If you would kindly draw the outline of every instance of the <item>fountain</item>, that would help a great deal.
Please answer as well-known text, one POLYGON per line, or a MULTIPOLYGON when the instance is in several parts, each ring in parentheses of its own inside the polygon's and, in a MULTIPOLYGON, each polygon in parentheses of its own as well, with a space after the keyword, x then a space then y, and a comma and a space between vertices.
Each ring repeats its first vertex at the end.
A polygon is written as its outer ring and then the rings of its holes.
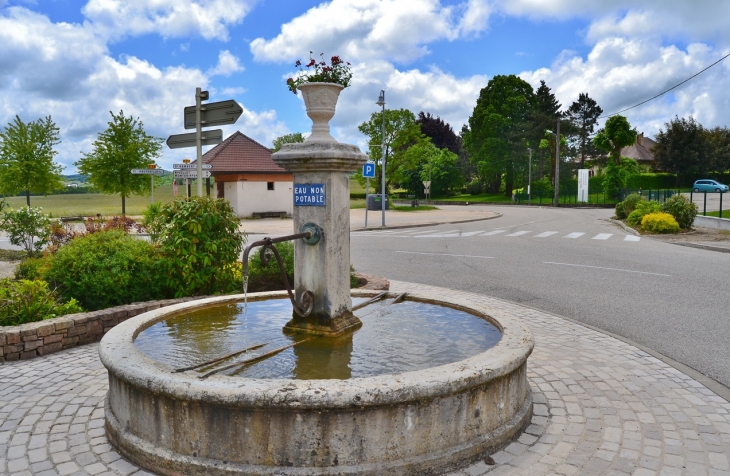
MULTIPOLYGON (((134 341, 149 328, 202 311, 215 311, 240 304, 242 295, 209 298, 155 310, 130 319, 111 330, 100 343, 100 357, 109 372, 109 388, 105 408, 107 436, 123 455, 146 469, 161 474, 244 475, 331 475, 438 474, 466 465, 493 452, 511 441, 531 419, 532 401, 526 377, 526 361, 534 344, 527 326, 508 314, 451 296, 436 297, 417 292, 408 294, 407 302, 425 306, 443 306, 492 323, 502 334, 495 346, 457 361, 406 370, 396 370, 363 377, 349 377, 354 344, 363 323, 353 312, 353 297, 365 302, 385 298, 376 292, 349 290, 349 172, 360 167, 366 158, 356 146, 338 143, 330 135, 327 123, 334 113, 334 104, 327 105, 327 97, 339 94, 341 86, 315 82, 299 90, 312 89, 305 97, 308 114, 314 120, 313 133, 303 144, 286 144, 272 159, 294 175, 295 282, 291 295, 293 310, 282 330, 291 343, 269 353, 290 349, 298 378, 248 377, 218 373, 202 374, 190 368, 178 369, 139 350, 134 341), (329 350, 310 363, 306 347, 319 339, 329 350)), ((248 299, 265 307, 280 306, 285 292, 249 294, 248 299)), ((275 239, 260 244, 273 247, 275 239)), ((459 335, 448 336, 458 343, 459 335)))

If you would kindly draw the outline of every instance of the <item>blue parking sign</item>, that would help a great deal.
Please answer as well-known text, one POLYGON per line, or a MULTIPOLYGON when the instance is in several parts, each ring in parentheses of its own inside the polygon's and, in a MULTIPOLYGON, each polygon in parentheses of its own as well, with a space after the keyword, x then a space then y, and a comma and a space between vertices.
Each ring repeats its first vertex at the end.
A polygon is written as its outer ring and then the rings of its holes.
POLYGON ((363 166, 363 174, 362 172, 363 177, 370 178, 374 178, 375 176, 375 163, 373 162, 366 162, 363 166))

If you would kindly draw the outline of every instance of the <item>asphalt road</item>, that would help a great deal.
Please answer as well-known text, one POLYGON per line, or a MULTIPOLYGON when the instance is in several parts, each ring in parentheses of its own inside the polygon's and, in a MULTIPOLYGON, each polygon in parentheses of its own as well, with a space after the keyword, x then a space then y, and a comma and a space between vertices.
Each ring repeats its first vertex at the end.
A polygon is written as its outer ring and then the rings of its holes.
POLYGON ((608 222, 613 210, 504 207, 499 210, 504 216, 496 219, 470 223, 398 230, 353 232, 351 242, 352 263, 358 271, 384 276, 388 278, 480 293, 519 303, 580 321, 628 338, 678 361, 730 387, 730 295, 727 290, 730 254, 678 246, 643 237, 638 241, 619 227, 608 222))

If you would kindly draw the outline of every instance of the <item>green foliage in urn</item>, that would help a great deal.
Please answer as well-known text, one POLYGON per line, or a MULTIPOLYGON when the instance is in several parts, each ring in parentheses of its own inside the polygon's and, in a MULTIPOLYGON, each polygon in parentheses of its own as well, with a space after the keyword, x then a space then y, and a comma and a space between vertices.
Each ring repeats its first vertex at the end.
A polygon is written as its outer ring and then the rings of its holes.
POLYGON ((298 59, 294 65, 299 68, 299 72, 295 78, 287 78, 287 85, 289 90, 296 94, 298 87, 305 83, 320 82, 338 84, 346 88, 350 86, 352 75, 349 62, 345 62, 338 56, 332 56, 329 65, 324 58, 324 53, 320 53, 320 62, 311 57, 312 52, 310 50, 310 59, 308 63, 304 64, 298 59))

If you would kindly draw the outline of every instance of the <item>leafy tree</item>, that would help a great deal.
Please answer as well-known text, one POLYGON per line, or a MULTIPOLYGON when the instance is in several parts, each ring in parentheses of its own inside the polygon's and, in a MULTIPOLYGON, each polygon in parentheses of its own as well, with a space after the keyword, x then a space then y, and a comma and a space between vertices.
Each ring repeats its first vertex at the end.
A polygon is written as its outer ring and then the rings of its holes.
POLYGON ((301 132, 297 132, 288 134, 275 138, 272 142, 273 147, 272 152, 276 152, 280 150, 283 144, 294 143, 300 143, 305 140, 301 132))
POLYGON ((416 122, 420 125, 422 134, 430 138, 433 145, 440 149, 446 148, 454 154, 458 154, 462 146, 460 137, 456 135, 451 126, 438 117, 434 117, 429 113, 419 112, 416 122))
POLYGON ((51 232, 51 220, 47 215, 43 214, 40 208, 35 208, 26 206, 16 210, 5 211, 4 216, 0 224, 0 228, 7 233, 11 244, 17 246, 21 246, 29 256, 35 255, 39 255, 44 246, 49 243, 51 232))
POLYGON ((438 148, 428 140, 424 140, 408 148, 405 152, 399 168, 394 171, 395 178, 399 181, 400 185, 410 193, 420 196, 424 196, 423 192, 424 188, 423 181, 431 180, 431 194, 440 195, 459 188, 463 185, 464 180, 458 166, 458 156, 447 149, 438 148))
POLYGON ((577 101, 573 102, 567 111, 568 118, 576 130, 578 141, 578 151, 580 155, 580 159, 579 168, 584 168, 585 160, 586 156, 593 156, 594 148, 591 138, 596 124, 603 111, 594 99, 590 98, 587 93, 580 93, 577 101))
MULTIPOLYGON (((541 144, 543 134, 546 129, 555 129, 557 121, 561 116, 561 105, 543 79, 535 94, 535 107, 532 118, 533 124, 531 138, 532 143, 541 144)), ((544 176, 544 157, 545 149, 540 145, 538 149, 538 160, 537 177, 540 178, 544 176)), ((554 138, 552 151, 548 149, 552 165, 550 169, 551 178, 554 171, 554 138)))
MULTIPOLYGON (((411 146, 426 139, 422 133, 413 113, 407 109, 391 110, 385 109, 385 145, 386 167, 386 193, 394 179, 393 171, 402 167, 405 151, 411 146)), ((368 140, 370 160, 376 163, 376 177, 381 177, 382 158, 381 154, 382 132, 382 112, 374 112, 369 120, 359 125, 358 130, 370 139, 368 140)), ((381 193, 381 180, 376 180, 375 188, 377 193, 381 193)))
POLYGON ((711 142, 707 133, 703 126, 692 117, 680 118, 676 117, 668 123, 664 123, 666 130, 660 130, 656 137, 656 144, 653 149, 659 167, 678 174, 678 181, 691 180, 698 176, 705 176, 712 167, 712 159, 711 142))
POLYGON ((107 194, 120 194, 122 199, 122 214, 126 214, 126 198, 133 194, 142 195, 147 191, 150 183, 149 177, 145 175, 134 175, 129 172, 134 168, 145 168, 161 155, 161 151, 163 139, 150 136, 144 131, 143 124, 139 118, 135 119, 131 116, 125 117, 122 110, 116 115, 110 111, 113 120, 108 123, 108 128, 103 132, 99 133, 97 140, 93 143, 94 150, 90 153, 82 153, 83 157, 75 163, 81 174, 89 175, 89 181, 96 188, 107 194))
POLYGON ((6 195, 16 195, 24 190, 26 197, 26 205, 30 207, 30 193, 36 193, 47 194, 64 187, 61 173, 62 167, 54 162, 53 158, 57 153, 53 148, 60 143, 58 128, 48 115, 45 119, 39 119, 25 124, 17 115, 14 121, 7 126, 0 134, 0 192, 6 195))
POLYGON ((730 130, 726 127, 716 127, 706 131, 710 143, 713 168, 719 172, 725 172, 730 170, 730 130))
POLYGON ((636 128, 632 129, 627 119, 619 114, 611 117, 607 120, 603 129, 596 136, 593 141, 596 147, 609 153, 614 165, 620 165, 620 152, 622 148, 635 144, 637 135, 636 128))
POLYGON ((478 172, 487 185, 488 191, 493 193, 498 191, 504 177, 506 196, 511 195, 517 166, 521 166, 526 169, 526 160, 527 156, 525 136, 535 104, 535 96, 532 88, 528 83, 514 75, 505 76, 499 75, 491 79, 486 87, 481 90, 477 103, 469 120, 469 126, 464 136, 464 144, 472 160, 477 166, 478 172))

